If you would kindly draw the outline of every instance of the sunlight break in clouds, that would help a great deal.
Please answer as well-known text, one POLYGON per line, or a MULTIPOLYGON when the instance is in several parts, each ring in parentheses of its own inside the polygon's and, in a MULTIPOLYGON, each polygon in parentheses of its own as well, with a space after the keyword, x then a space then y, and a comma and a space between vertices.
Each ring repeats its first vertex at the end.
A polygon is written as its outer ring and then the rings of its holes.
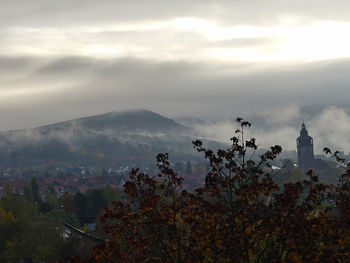
POLYGON ((200 18, 193 17, 138 24, 134 23, 114 25, 113 24, 93 27, 55 28, 46 27, 38 28, 15 28, 7 30, 7 39, 2 45, 7 52, 31 55, 80 55, 96 57, 121 57, 127 55, 136 57, 157 59, 157 53, 166 58, 177 59, 201 59, 231 60, 247 62, 252 61, 308 61, 346 57, 350 56, 350 35, 343 32, 350 32, 350 22, 320 21, 305 25, 295 24, 290 22, 278 24, 274 26, 267 26, 221 25, 213 20, 207 20, 200 18), (169 38, 163 32, 170 32, 180 40, 184 33, 191 34, 196 37, 192 39, 188 38, 178 43, 176 47, 177 52, 171 48, 173 44, 173 38, 169 38), (251 39, 256 41, 255 45, 239 46, 221 45, 222 41, 237 41, 251 39), (164 47, 169 47, 160 51, 153 46, 157 42, 148 41, 153 37, 162 42, 164 47), (96 33, 106 35, 103 41, 96 39, 96 33), (132 41, 132 39, 139 40, 140 36, 148 40, 140 45, 138 41, 132 41), (189 54, 186 50, 191 49, 193 45, 197 46, 195 53, 189 54), (113 37, 114 34, 128 34, 128 38, 113 37), (268 43, 258 40, 271 39, 268 43))
POLYGON ((153 110, 168 117, 195 116, 202 118, 237 116, 242 113, 276 112, 272 122, 287 123, 289 118, 300 118, 295 108, 283 108, 289 105, 303 106, 309 104, 346 105, 350 99, 348 74, 350 66, 350 30, 349 1, 314 0, 281 2, 277 0, 223 1, 172 1, 168 0, 130 1, 77 1, 10 0, 2 2, 0 13, 0 100, 1 130, 44 124, 76 117, 102 113, 113 110, 128 110, 135 107, 153 110), (281 120, 281 108, 286 113, 281 120))

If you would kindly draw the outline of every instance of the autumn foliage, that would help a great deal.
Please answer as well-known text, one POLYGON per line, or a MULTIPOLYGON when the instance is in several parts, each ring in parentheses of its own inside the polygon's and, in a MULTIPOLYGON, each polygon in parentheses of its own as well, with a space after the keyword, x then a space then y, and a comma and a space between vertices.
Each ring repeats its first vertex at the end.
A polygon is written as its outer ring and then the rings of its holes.
POLYGON ((206 177, 204 186, 192 193, 182 189, 182 179, 171 167, 167 154, 158 154, 157 159, 159 174, 155 176, 150 176, 135 169, 130 174, 130 181, 124 185, 124 190, 128 197, 124 200, 114 202, 113 206, 107 209, 102 218, 106 233, 106 241, 96 247, 89 260, 93 262, 167 262, 171 263, 188 262, 342 262, 350 262, 350 164, 337 186, 321 184, 311 170, 307 174, 307 181, 285 184, 282 190, 274 181, 269 162, 275 159, 282 150, 280 146, 275 146, 258 158, 254 156, 256 148, 255 139, 245 139, 245 130, 251 124, 238 117, 237 122, 239 126, 232 140, 230 149, 215 152, 204 147, 201 141, 193 142, 195 149, 204 154, 210 165, 210 170, 206 177))

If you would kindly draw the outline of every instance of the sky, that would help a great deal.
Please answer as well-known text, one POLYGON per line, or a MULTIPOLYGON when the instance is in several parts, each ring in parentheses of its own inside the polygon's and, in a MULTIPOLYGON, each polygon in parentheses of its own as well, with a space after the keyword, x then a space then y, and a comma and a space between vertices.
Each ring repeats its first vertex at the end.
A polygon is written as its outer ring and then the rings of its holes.
MULTIPOLYGON (((272 125, 289 116, 288 109, 295 108, 298 113, 303 105, 320 104, 341 107, 349 102, 350 36, 350 2, 343 0, 301 0, 287 1, 269 0, 191 1, 149 0, 145 1, 85 0, 62 0, 58 1, 38 0, 0 0, 0 130, 27 128, 69 119, 112 111, 118 111, 143 108, 155 111, 168 117, 191 116, 203 118, 230 118, 234 116, 261 114, 272 125)), ((308 121, 312 124, 322 119, 324 112, 320 112, 308 121)), ((293 126, 291 136, 298 132, 299 127, 293 126)))

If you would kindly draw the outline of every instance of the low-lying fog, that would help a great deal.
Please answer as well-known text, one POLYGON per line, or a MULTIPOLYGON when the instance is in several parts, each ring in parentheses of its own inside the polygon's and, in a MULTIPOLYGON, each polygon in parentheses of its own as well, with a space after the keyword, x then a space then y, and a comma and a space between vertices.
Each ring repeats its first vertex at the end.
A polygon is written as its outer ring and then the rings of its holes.
MULTIPOLYGON (((350 150, 350 107, 319 106, 315 105, 311 106, 299 107, 293 103, 285 107, 281 107, 255 114, 248 114, 245 118, 252 123, 252 127, 247 131, 247 136, 255 137, 260 147, 266 148, 272 145, 279 144, 285 150, 291 150, 296 149, 296 139, 299 135, 302 122, 304 121, 310 134, 314 139, 315 153, 321 154, 324 147, 330 147, 335 150, 343 151, 347 154, 350 150)), ((181 118, 177 119, 184 124, 192 126, 198 134, 198 135, 223 142, 228 142, 233 133, 236 126, 234 119, 238 116, 232 116, 232 119, 217 119, 211 120, 187 118, 181 118)))

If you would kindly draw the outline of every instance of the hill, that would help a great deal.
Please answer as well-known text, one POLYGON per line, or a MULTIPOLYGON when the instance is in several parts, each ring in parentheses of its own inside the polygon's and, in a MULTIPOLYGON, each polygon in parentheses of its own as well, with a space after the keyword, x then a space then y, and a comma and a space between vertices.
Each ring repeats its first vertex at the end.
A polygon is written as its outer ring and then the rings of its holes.
MULTIPOLYGON (((147 166, 153 164, 156 154, 162 152, 168 152, 173 161, 181 161, 197 159, 199 155, 193 150, 191 142, 196 139, 191 129, 159 114, 145 110, 114 112, 71 120, 35 128, 22 130, 10 131, 0 133, 0 168, 42 168, 48 166, 73 167, 82 166, 98 166, 111 167, 121 165, 129 165, 147 166)), ((221 144, 214 142, 210 142, 211 146, 218 148, 221 144)))
POLYGON ((42 132, 49 131, 55 129, 60 129, 62 130, 76 126, 86 130, 103 131, 128 132, 140 132, 161 133, 182 132, 187 131, 185 127, 170 119, 148 110, 135 110, 137 111, 115 112, 111 112, 100 115, 76 119, 45 126, 36 129, 42 132))

